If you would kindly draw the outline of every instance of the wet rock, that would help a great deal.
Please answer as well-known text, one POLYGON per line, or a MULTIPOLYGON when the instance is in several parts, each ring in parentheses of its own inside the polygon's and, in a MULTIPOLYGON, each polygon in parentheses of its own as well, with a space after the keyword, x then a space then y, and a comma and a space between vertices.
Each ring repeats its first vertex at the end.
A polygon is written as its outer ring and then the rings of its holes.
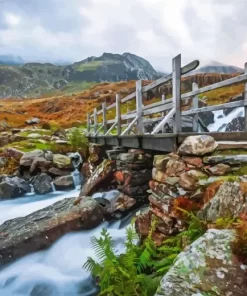
MULTIPOLYGON (((243 94, 240 94, 231 98, 230 99, 228 102, 230 102, 239 101, 244 99, 243 94)), ((237 108, 225 108, 227 109, 223 109, 223 114, 226 116, 236 109, 237 108)))
POLYGON ((40 119, 38 118, 34 118, 36 117, 29 119, 25 121, 26 124, 31 125, 40 123, 40 119))
POLYGON ((202 178, 207 178, 207 175, 206 175, 200 171, 195 170, 191 170, 187 172, 186 172, 181 175, 179 180, 179 184, 183 189, 190 190, 194 190, 199 187, 199 180, 202 178))
POLYGON ((236 117, 238 118, 234 118, 231 122, 226 125, 225 131, 229 132, 244 131, 245 118, 243 117, 236 117))
POLYGON ((216 222, 217 218, 221 217, 222 218, 237 217, 245 208, 245 201, 240 189, 240 184, 237 182, 224 182, 219 188, 217 192, 213 198, 204 206, 202 210, 199 210, 198 217, 207 221, 216 222))
POLYGON ((54 154, 53 157, 53 162, 56 167, 61 168, 70 168, 72 167, 71 162, 71 161, 70 157, 60 154, 54 154))
POLYGON ((0 264, 5 263, 30 253, 48 248, 59 238, 65 234, 72 231, 87 230, 91 229, 99 225, 103 220, 103 209, 96 201, 89 197, 84 197, 79 201, 75 198, 67 198, 61 201, 57 202, 50 206, 33 213, 25 217, 18 218, 7 221, 0 226, 0 237, 1 241, 0 248, 0 264))
POLYGON ((155 296, 162 296, 160 295, 173 296, 220 295, 245 296, 247 287, 245 267, 241 264, 233 254, 232 249, 232 244, 235 240, 235 234, 230 230, 222 230, 210 229, 200 238, 178 255, 175 263, 162 279, 159 287, 156 292, 155 296))
POLYGON ((52 162, 51 161, 47 161, 44 157, 38 157, 34 158, 34 159, 30 168, 30 172, 31 174, 39 170, 42 172, 47 172, 52 165, 52 162))
POLYGON ((229 165, 223 164, 218 164, 212 167, 208 168, 208 171, 212 174, 217 176, 221 176, 227 173, 231 170, 231 167, 229 165))
POLYGON ((53 152, 51 151, 46 151, 44 155, 45 159, 49 161, 52 161, 53 159, 53 152))
POLYGON ((53 183, 54 183, 56 190, 66 190, 73 189, 75 188, 73 179, 72 175, 68 175, 66 176, 62 176, 55 179, 53 183))
POLYGON ((178 154, 183 155, 204 155, 210 153, 211 153, 216 149, 218 145, 216 141, 211 136, 207 135, 200 135, 196 136, 188 136, 180 146, 178 150, 178 154))
POLYGON ((51 192, 52 192, 52 184, 51 186, 52 178, 50 176, 44 173, 42 173, 34 177, 32 184, 33 184, 34 190, 36 194, 45 194, 51 192))
POLYGON ((139 196, 142 196, 147 195, 147 191, 149 188, 148 184, 141 184, 143 185, 134 186, 126 185, 128 186, 123 186, 121 190, 128 195, 135 198, 136 199, 138 199, 139 196))
POLYGON ((21 158, 24 154, 25 153, 17 149, 13 148, 9 147, 11 148, 6 148, 4 151, 5 154, 9 157, 11 157, 17 160, 20 160, 21 158))
POLYGON ((44 152, 41 150, 37 149, 30 152, 27 152, 21 157, 20 161, 20 165, 23 166, 28 167, 32 165, 33 160, 37 157, 44 157, 44 152))
POLYGON ((3 179, 0 184, 0 198, 2 199, 6 199, 20 197, 24 195, 26 193, 31 191, 31 188, 29 184, 24 179, 17 177, 15 177, 11 178, 7 177, 3 179))
POLYGON ((107 208, 107 213, 111 214, 117 212, 117 211, 124 212, 130 209, 136 204, 136 200, 125 194, 121 193, 120 194, 120 195, 110 201, 110 205, 107 208))
POLYGON ((107 189, 108 187, 110 182, 112 181, 113 171, 115 167, 115 163, 114 161, 105 159, 93 172, 81 189, 80 196, 90 195, 104 188, 107 189))
POLYGON ((71 160, 71 162, 73 166, 73 168, 77 168, 81 165, 83 161, 81 156, 80 153, 76 152, 74 153, 69 153, 68 155, 71 160))

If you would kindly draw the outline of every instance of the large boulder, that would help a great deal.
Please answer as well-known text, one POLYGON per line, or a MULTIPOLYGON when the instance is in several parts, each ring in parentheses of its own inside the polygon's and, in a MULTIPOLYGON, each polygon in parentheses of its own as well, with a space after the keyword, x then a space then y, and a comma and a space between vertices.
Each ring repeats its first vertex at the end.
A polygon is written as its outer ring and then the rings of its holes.
POLYGON ((52 165, 52 162, 51 161, 47 161, 44 157, 35 157, 33 161, 30 168, 30 172, 31 174, 38 171, 38 170, 42 172, 47 172, 52 165))
POLYGON ((0 184, 0 199, 6 199, 20 197, 27 193, 31 191, 31 188, 29 184, 25 180, 18 177, 14 177, 12 178, 6 177, 5 179, 4 177, 0 184))
POLYGON ((44 194, 48 193, 52 191, 52 184, 51 186, 52 178, 50 176, 44 173, 38 174, 40 175, 35 176, 32 183, 34 188, 35 193, 40 194, 44 194))
POLYGON ((52 205, 24 217, 14 219, 4 222, 0 227, 0 238, 1 242, 0 247, 0 264, 5 263, 25 255, 36 251, 45 249, 52 245, 57 239, 68 232, 82 230, 89 230, 99 225, 103 220, 103 209, 96 201, 89 197, 83 197, 81 200, 76 202, 76 198, 67 198, 52 205))
POLYGON ((20 165, 22 166, 29 167, 32 165, 33 161, 36 157, 44 157, 44 151, 37 149, 29 152, 27 152, 21 157, 20 161, 20 165))
POLYGON ((162 279, 159 287, 156 292, 155 296, 159 296, 163 295, 170 296, 181 296, 218 295, 246 296, 247 285, 246 280, 246 267, 242 265, 234 255, 232 251, 232 244, 235 240, 235 235, 233 231, 229 230, 220 230, 210 229, 200 238, 178 255, 175 263, 162 279))
POLYGON ((100 190, 101 189, 108 189, 109 184, 113 181, 112 180, 113 173, 115 166, 115 161, 106 159, 99 165, 98 165, 81 189, 80 196, 90 195, 100 190))
POLYGON ((178 150, 178 154, 183 155, 199 155, 197 156, 204 155, 210 153, 212 153, 216 149, 218 145, 214 138, 208 135, 199 135, 195 136, 188 136, 180 146, 178 150))
POLYGON ((75 188, 74 183, 74 181, 72 175, 66 175, 68 176, 63 176, 59 177, 54 180, 54 183, 56 190, 64 190, 73 189, 75 188))
POLYGON ((210 200, 205 205, 201 211, 199 211, 198 216, 202 219, 212 222, 216 222, 217 218, 221 217, 222 218, 237 217, 246 207, 244 198, 241 191, 240 184, 237 182, 224 182, 219 188, 217 192, 214 197, 210 200))
POLYGON ((72 168, 71 161, 70 157, 66 156, 67 155, 58 154, 54 154, 53 157, 53 162, 56 167, 61 168, 72 168))

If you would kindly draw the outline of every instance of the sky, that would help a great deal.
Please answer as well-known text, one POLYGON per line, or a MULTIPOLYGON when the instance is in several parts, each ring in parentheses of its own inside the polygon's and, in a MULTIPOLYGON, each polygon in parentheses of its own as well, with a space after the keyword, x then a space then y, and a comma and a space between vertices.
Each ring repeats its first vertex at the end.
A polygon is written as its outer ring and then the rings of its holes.
POLYGON ((79 61, 89 56, 101 56, 104 52, 119 53, 130 52, 145 58, 157 69, 166 71, 171 69, 171 61, 173 57, 180 53, 182 54, 182 64, 186 64, 198 58, 202 63, 213 60, 242 67, 247 60, 247 31, 246 0, 0 0, 0 55, 18 55, 29 61, 79 61))

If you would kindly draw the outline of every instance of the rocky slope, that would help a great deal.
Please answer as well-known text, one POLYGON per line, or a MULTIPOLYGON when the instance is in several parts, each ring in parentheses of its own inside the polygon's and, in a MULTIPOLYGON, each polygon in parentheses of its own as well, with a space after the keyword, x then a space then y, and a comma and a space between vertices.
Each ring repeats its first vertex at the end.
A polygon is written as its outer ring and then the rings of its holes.
POLYGON ((28 97, 36 97, 42 94, 59 90, 69 93, 84 89, 95 83, 105 81, 117 81, 136 80, 140 79, 147 80, 153 80, 158 78, 159 76, 149 62, 142 58, 131 53, 117 54, 105 53, 100 57, 90 57, 82 61, 66 66, 58 66, 48 63, 28 63, 21 66, 0 65, 0 98, 17 97, 25 98, 28 97))

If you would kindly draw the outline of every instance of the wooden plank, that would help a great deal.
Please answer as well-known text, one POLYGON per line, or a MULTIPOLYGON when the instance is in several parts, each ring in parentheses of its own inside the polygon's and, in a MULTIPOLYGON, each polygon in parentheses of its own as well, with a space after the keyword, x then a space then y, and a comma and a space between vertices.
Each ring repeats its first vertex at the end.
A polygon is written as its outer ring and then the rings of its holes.
POLYGON ((176 150, 176 138, 172 136, 172 134, 169 135, 171 136, 163 137, 156 137, 156 135, 152 137, 149 137, 149 135, 144 135, 142 138, 142 144, 141 148, 150 150, 155 151, 172 152, 176 150))
POLYGON ((112 120, 107 120, 107 124, 115 123, 116 119, 110 119, 112 120))
POLYGON ((106 110, 109 110, 116 107, 116 103, 114 103, 106 107, 106 110))
POLYGON ((124 130, 121 134, 121 136, 123 136, 127 134, 128 134, 128 133, 132 128, 138 120, 138 117, 134 117, 136 118, 129 124, 128 123, 128 128, 124 130))
POLYGON ((173 103, 169 103, 171 104, 168 104, 161 106, 153 108, 148 110, 144 110, 143 113, 144 116, 150 115, 163 112, 164 111, 168 110, 173 108, 173 103))
POLYGON ((151 134, 153 135, 157 133, 161 130, 164 125, 165 124, 166 124, 175 113, 175 109, 173 109, 175 108, 171 109, 167 115, 163 119, 155 128, 152 132, 151 134))
POLYGON ((218 141, 218 146, 217 150, 223 150, 240 149, 247 149, 247 141, 218 141))
POLYGON ((137 115, 136 110, 135 113, 128 114, 122 115, 122 120, 132 119, 136 117, 137 115))
POLYGON ((215 89, 227 86, 234 84, 243 82, 247 81, 247 73, 245 73, 245 74, 222 81, 208 86, 203 87, 197 90, 182 94, 181 99, 183 100, 189 97, 191 97, 208 91, 215 90, 215 89))
MULTIPOLYGON (((142 108, 144 110, 153 109, 151 108, 157 107, 164 106, 164 105, 172 102, 173 101, 172 99, 168 99, 163 101, 162 101, 147 105, 142 108)), ((132 110, 134 111, 129 111, 128 114, 131 114, 136 113, 136 110, 132 110)))
MULTIPOLYGON (((198 114, 195 114, 194 116, 193 127, 193 131, 196 132, 198 131, 198 121, 199 119, 198 114)), ((198 109, 199 106, 198 101, 198 96, 194 96, 193 98, 192 107, 194 109, 198 109)), ((197 84, 194 82, 192 85, 192 89, 193 91, 198 89, 199 88, 197 84)))
POLYGON ((136 105, 137 121, 137 129, 139 134, 143 134, 144 132, 143 117, 142 104, 143 106, 142 97, 142 80, 138 80, 136 83, 136 105))
POLYGON ((94 108, 94 136, 96 134, 97 130, 97 108, 94 108))
POLYGON ((173 132, 174 134, 179 133, 182 131, 181 117, 181 54, 172 59, 172 60, 173 69, 172 86, 173 102, 175 110, 175 114, 173 128, 173 132))
MULTIPOLYGON (((245 123, 244 130, 247 131, 247 82, 245 82, 244 93, 244 103, 245 109, 244 107, 245 115, 245 123)), ((247 61, 245 64, 244 71, 246 75, 247 73, 247 61)))
POLYGON ((198 67, 200 63, 199 60, 194 60, 194 61, 181 68, 181 75, 184 75, 192 71, 193 70, 194 70, 198 67))
POLYGON ((104 101, 102 104, 102 113, 103 121, 104 135, 107 131, 107 124, 106 109, 106 104, 104 101))
MULTIPOLYGON (((162 99, 161 99, 164 104, 165 101, 165 96, 166 95, 162 94, 162 99)), ((162 117, 165 117, 166 113, 167 112, 162 112, 161 116, 162 114, 162 117)), ((163 134, 165 132, 165 128, 163 124, 162 131, 163 134)))
POLYGON ((116 94, 116 114, 117 130, 117 135, 120 135, 121 133, 121 110, 120 106, 121 100, 120 94, 116 94))
POLYGON ((127 96, 121 100, 122 103, 127 102, 127 101, 132 99, 135 98, 136 94, 135 92, 133 93, 132 93, 127 96))
POLYGON ((87 130, 88 136, 90 133, 90 127, 91 129, 90 122, 90 114, 88 111, 87 116, 87 130))
POLYGON ((102 128, 103 128, 103 124, 102 123, 94 135, 95 136, 97 136, 102 128))
POLYGON ((182 112, 182 116, 186 116, 196 114, 201 112, 205 112, 212 111, 221 110, 227 108, 235 108, 244 106, 244 102, 243 100, 241 101, 237 101, 224 104, 216 105, 212 106, 208 106, 195 109, 184 111, 182 112))

